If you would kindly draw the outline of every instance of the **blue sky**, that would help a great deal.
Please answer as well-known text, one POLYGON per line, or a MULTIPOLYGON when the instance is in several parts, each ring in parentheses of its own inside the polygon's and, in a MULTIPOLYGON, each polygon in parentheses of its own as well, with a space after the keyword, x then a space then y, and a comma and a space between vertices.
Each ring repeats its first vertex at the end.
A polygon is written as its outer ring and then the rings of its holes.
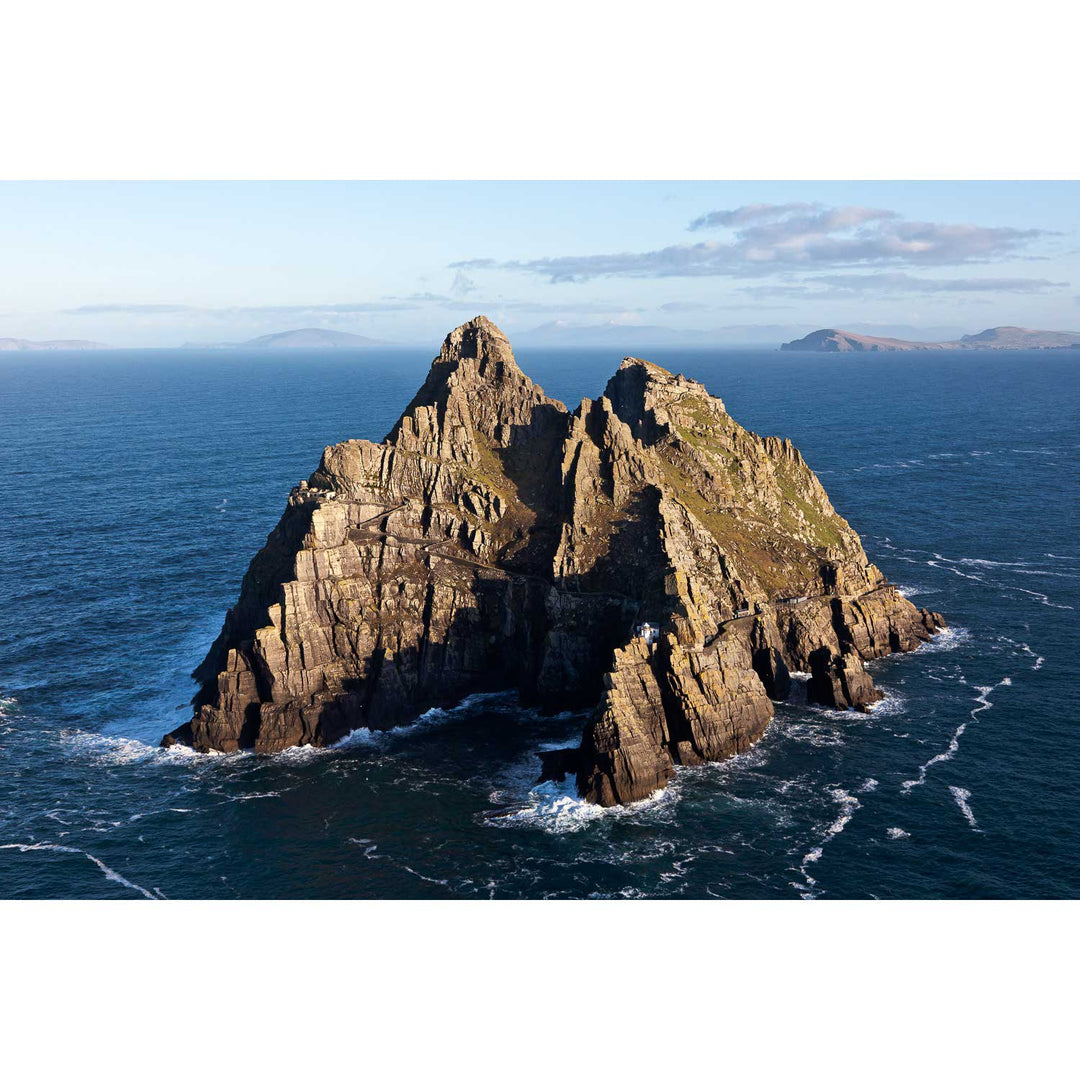
POLYGON ((680 331, 708 331, 723 341, 755 340, 821 326, 890 331, 976 330, 1005 323, 1060 330, 1080 328, 1080 185, 1074 183, 932 182, 536 182, 0 183, 0 337, 88 338, 124 347, 229 341, 301 326, 325 326, 403 343, 434 345, 451 326, 481 311, 520 336, 545 323, 661 325, 680 331))

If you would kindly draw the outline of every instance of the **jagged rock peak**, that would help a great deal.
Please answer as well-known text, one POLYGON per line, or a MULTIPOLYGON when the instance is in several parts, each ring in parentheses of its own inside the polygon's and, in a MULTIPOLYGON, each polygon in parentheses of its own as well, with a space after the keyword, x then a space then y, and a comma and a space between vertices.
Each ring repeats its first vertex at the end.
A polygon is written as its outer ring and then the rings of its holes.
POLYGON ((499 327, 483 315, 478 315, 448 334, 435 361, 435 365, 475 361, 477 371, 482 375, 489 375, 500 378, 510 375, 523 376, 515 360, 509 340, 499 327))
POLYGON ((722 400, 710 394, 702 384, 679 374, 675 374, 652 362, 634 357, 626 357, 608 383, 604 395, 610 401, 617 416, 633 430, 636 436, 648 444, 672 429, 672 411, 688 409, 717 418, 726 413, 722 400))
POLYGON ((721 399, 711 394, 704 385, 681 374, 674 374, 656 363, 635 357, 625 357, 608 385, 607 391, 608 396, 624 394, 631 388, 633 393, 659 401, 676 402, 688 395, 722 404, 721 399))
POLYGON ((385 441, 396 443, 401 441, 402 432, 440 428, 444 434, 453 428, 479 434, 504 446, 508 444, 515 430, 519 432, 531 423, 533 411, 539 407, 549 412, 565 412, 564 406, 546 396, 541 388, 523 373, 515 360, 508 338, 496 325, 484 316, 479 315, 447 335, 425 381, 385 441))

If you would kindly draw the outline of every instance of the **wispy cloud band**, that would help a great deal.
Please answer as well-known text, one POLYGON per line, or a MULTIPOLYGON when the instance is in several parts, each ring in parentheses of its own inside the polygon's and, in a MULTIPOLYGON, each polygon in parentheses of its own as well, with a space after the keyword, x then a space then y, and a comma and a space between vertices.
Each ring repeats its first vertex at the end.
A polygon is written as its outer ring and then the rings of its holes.
POLYGON ((63 310, 62 315, 143 315, 154 316, 180 314, 205 314, 225 317, 244 316, 258 316, 333 315, 415 310, 418 304, 395 300, 356 303, 211 307, 192 305, 168 304, 130 304, 118 303, 85 305, 63 310))
POLYGON ((557 256, 526 260, 469 259, 450 264, 453 270, 501 269, 544 275, 553 283, 583 281, 598 277, 626 277, 649 278, 718 276, 752 278, 783 272, 905 266, 945 266, 984 262, 1018 254, 1047 232, 1037 229, 910 221, 887 209, 857 206, 829 208, 807 203, 757 204, 704 214, 690 222, 690 231, 720 228, 732 231, 732 239, 675 244, 645 252, 557 256))

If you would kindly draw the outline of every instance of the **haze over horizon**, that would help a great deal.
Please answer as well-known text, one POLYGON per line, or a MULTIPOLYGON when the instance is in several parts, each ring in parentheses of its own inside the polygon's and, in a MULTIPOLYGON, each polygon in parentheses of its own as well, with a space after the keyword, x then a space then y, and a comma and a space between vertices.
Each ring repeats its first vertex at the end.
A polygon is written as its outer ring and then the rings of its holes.
POLYGON ((1080 327, 1080 185, 1068 182, 259 182, 6 182, 0 185, 2 228, 0 338, 96 340, 114 346, 174 346, 235 341, 302 327, 329 328, 405 345, 429 344, 480 311, 523 341, 617 338, 621 333, 730 344, 769 344, 825 327, 922 340, 943 340, 1002 324, 1063 330, 1080 327))

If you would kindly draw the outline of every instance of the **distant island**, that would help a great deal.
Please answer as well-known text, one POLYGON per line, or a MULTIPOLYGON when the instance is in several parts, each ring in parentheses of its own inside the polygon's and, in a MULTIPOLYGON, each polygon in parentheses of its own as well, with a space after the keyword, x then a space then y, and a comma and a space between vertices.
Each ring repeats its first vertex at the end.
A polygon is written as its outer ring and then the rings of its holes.
POLYGON ((27 339, 9 338, 0 338, 0 351, 46 351, 69 350, 91 350, 108 348, 108 346, 97 342, 77 339, 69 340, 32 341, 27 339))
POLYGON ((800 339, 782 344, 780 349, 789 351, 854 352, 975 349, 1051 349, 1080 347, 1080 332, 1034 330, 1012 326, 1002 326, 988 329, 973 335, 965 335, 957 340, 941 342, 922 342, 857 334, 837 329, 824 329, 813 332, 800 339))
POLYGON ((314 349, 331 348, 359 348, 386 345, 386 342, 351 333, 318 328, 301 328, 262 336, 242 342, 231 342, 203 345, 189 343, 184 347, 203 348, 250 348, 274 350, 300 348, 314 349))

